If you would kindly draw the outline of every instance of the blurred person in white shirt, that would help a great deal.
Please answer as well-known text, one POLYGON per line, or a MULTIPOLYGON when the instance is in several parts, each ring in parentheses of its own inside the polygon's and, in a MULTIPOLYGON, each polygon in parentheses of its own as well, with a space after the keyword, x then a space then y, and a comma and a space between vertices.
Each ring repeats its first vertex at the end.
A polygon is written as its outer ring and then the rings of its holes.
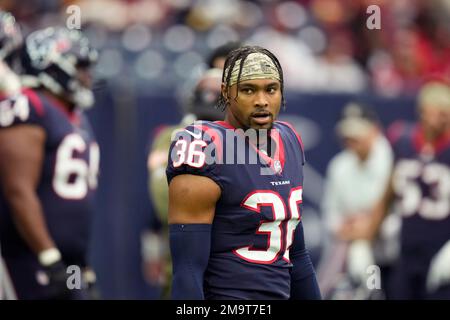
POLYGON ((400 253, 392 274, 392 298, 406 300, 437 299, 435 300, 450 299, 450 143, 450 86, 444 81, 433 80, 425 84, 417 94, 417 111, 418 119, 416 123, 409 123, 402 121, 393 124, 389 130, 389 138, 395 155, 395 164, 390 180, 382 196, 368 215, 356 217, 342 229, 341 236, 349 241, 360 239, 375 241, 380 236, 380 226, 389 218, 390 208, 396 207, 401 217, 400 253))
MULTIPOLYGON (((336 155, 330 162, 327 170, 326 187, 322 205, 324 223, 329 235, 329 243, 326 247, 322 264, 319 270, 319 280, 324 290, 330 294, 330 298, 340 298, 331 292, 341 285, 344 280, 360 289, 344 298, 357 299, 366 299, 375 296, 367 289, 368 267, 375 264, 382 266, 382 276, 388 274, 388 268, 384 268, 394 260, 397 253, 396 236, 398 228, 398 218, 392 214, 392 219, 385 224, 385 238, 373 246, 369 242, 361 240, 351 242, 343 241, 341 237, 341 233, 354 217, 367 214, 376 202, 381 198, 383 191, 387 185, 393 162, 393 155, 389 143, 382 133, 376 114, 368 107, 358 103, 352 102, 344 107, 342 119, 338 123, 336 129, 338 136, 342 139, 345 149, 336 155)), ((382 288, 386 296, 385 277, 383 281, 382 288)))

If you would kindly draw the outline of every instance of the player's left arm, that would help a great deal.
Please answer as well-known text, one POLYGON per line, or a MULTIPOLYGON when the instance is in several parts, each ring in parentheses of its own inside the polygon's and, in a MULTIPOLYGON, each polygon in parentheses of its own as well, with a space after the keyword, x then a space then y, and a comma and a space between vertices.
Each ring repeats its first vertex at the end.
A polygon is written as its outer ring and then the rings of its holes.
POLYGON ((23 125, 0 130, 0 185, 2 189, 12 213, 12 217, 20 234, 33 252, 38 256, 48 250, 56 247, 47 227, 42 206, 36 191, 40 179, 42 165, 44 156, 43 151, 45 147, 45 133, 43 129, 37 126, 23 125))
MULTIPOLYGON (((291 272, 291 282, 290 299, 297 300, 320 300, 321 298, 320 290, 318 284, 315 271, 308 251, 305 246, 303 226, 302 221, 300 221, 297 226, 294 232, 294 236, 292 244, 289 250, 289 258, 293 266, 291 272)), ((303 143, 300 136, 292 125, 286 122, 281 122, 285 125, 289 127, 297 139, 301 153, 301 165, 304 166, 306 161, 303 143)))
POLYGON ((320 290, 317 282, 316 275, 309 253, 305 246, 303 227, 301 220, 296 228, 294 235, 293 243, 289 251, 290 259, 293 266, 291 272, 291 292, 290 299, 299 300, 320 300, 321 298, 320 290))

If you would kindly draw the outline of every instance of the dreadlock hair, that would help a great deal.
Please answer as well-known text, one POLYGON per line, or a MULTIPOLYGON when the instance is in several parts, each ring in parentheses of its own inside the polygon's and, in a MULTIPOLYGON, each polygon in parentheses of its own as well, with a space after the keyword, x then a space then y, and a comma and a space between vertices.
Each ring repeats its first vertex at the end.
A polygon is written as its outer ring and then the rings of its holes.
MULTIPOLYGON (((231 75, 237 61, 240 60, 239 71, 238 76, 237 83, 239 85, 242 71, 245 61, 249 54, 256 53, 260 53, 264 54, 270 58, 276 67, 280 76, 281 93, 282 97, 282 105, 285 110, 284 85, 283 73, 282 68, 278 60, 274 54, 268 50, 259 46, 242 46, 232 51, 228 54, 224 65, 222 77, 222 83, 225 83, 227 92, 227 97, 221 94, 218 102, 217 107, 223 111, 225 110, 227 106, 228 94, 228 90, 230 85, 230 81, 231 75), (224 73, 228 70, 227 74, 224 73)), ((236 95, 233 99, 237 99, 238 95, 238 89, 236 95)))

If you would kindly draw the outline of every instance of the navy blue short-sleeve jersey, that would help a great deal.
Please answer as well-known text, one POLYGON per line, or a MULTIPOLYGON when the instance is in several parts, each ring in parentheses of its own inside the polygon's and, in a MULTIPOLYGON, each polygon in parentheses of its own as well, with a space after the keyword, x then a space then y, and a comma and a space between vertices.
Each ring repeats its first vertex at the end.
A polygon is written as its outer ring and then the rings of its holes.
POLYGON ((221 196, 217 203, 212 228, 211 252, 207 269, 204 276, 204 290, 206 299, 218 296, 241 299, 287 299, 290 295, 290 274, 292 267, 289 257, 289 249, 293 241, 294 232, 301 218, 300 210, 302 199, 304 154, 301 139, 290 125, 284 122, 276 121, 270 133, 271 149, 258 148, 247 135, 248 131, 237 130, 225 122, 205 122, 201 121, 189 126, 175 134, 170 150, 167 171, 168 182, 178 175, 189 174, 206 176, 216 182, 221 188, 221 196))
MULTIPOLYGON (((0 102, 0 130, 7 130, 11 127, 28 126, 36 126, 45 131, 45 150, 40 179, 36 192, 39 198, 50 234, 67 264, 85 265, 87 247, 89 239, 89 231, 93 210, 93 201, 96 188, 100 157, 98 144, 96 142, 88 120, 82 112, 76 111, 69 113, 59 102, 48 96, 39 92, 24 88, 23 93, 0 102)), ((19 234, 13 222, 8 202, 4 195, 0 193, 0 237, 2 248, 2 254, 6 257, 20 258, 22 256, 32 255, 31 251, 19 234)))
POLYGON ((423 130, 420 125, 407 124, 399 122, 393 125, 389 131, 390 139, 394 150, 395 160, 393 183, 396 200, 397 211, 401 213, 402 217, 401 248, 402 255, 414 257, 423 261, 422 267, 427 269, 430 260, 437 252, 450 238, 450 132, 445 133, 431 144, 426 142, 423 130))

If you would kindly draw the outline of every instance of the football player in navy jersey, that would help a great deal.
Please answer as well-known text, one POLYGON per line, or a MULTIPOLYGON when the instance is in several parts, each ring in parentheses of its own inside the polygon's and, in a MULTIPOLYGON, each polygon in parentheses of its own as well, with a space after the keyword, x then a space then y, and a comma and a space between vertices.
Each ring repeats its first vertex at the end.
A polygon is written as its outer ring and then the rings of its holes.
POLYGON ((400 257, 393 276, 392 291, 392 299, 450 299, 450 88, 446 83, 431 82, 423 86, 418 96, 419 114, 420 120, 416 125, 399 122, 392 125, 388 132, 395 155, 395 163, 389 186, 368 220, 363 219, 350 222, 344 234, 347 238, 363 238, 374 239, 390 205, 394 203, 402 218, 400 257))
MULTIPOLYGON (((8 96, 16 94, 20 91, 20 82, 18 76, 12 71, 10 66, 14 59, 16 50, 19 48, 23 40, 20 28, 13 15, 8 12, 0 10, 0 101, 4 99, 8 96)), ((16 296, 12 288, 8 274, 2 258, 1 257, 1 242, 0 244, 0 300, 5 299, 16 299, 16 296)))
POLYGON ((87 280, 93 280, 93 274, 88 267, 87 254, 94 196, 99 166, 99 149, 88 121, 81 108, 92 104, 93 96, 90 90, 89 66, 96 60, 96 52, 89 44, 88 40, 79 31, 60 28, 49 28, 33 32, 26 39, 20 53, 24 82, 33 87, 23 89, 20 93, 0 102, 0 182, 1 186, 0 203, 0 233, 3 255, 19 299, 77 299, 86 297, 87 280), (75 274, 77 269, 83 272, 80 287, 72 280, 72 287, 68 281, 69 273, 75 274))
POLYGON ((172 298, 180 299, 321 299, 311 259, 305 246, 300 207, 302 200, 304 152, 300 137, 288 123, 275 121, 284 102, 282 69, 278 60, 269 50, 254 46, 245 46, 232 51, 227 57, 222 77, 222 92, 219 104, 225 109, 225 121, 207 122, 197 122, 175 133, 169 156, 167 171, 169 186, 169 223, 170 245, 173 262, 173 275, 172 298))

